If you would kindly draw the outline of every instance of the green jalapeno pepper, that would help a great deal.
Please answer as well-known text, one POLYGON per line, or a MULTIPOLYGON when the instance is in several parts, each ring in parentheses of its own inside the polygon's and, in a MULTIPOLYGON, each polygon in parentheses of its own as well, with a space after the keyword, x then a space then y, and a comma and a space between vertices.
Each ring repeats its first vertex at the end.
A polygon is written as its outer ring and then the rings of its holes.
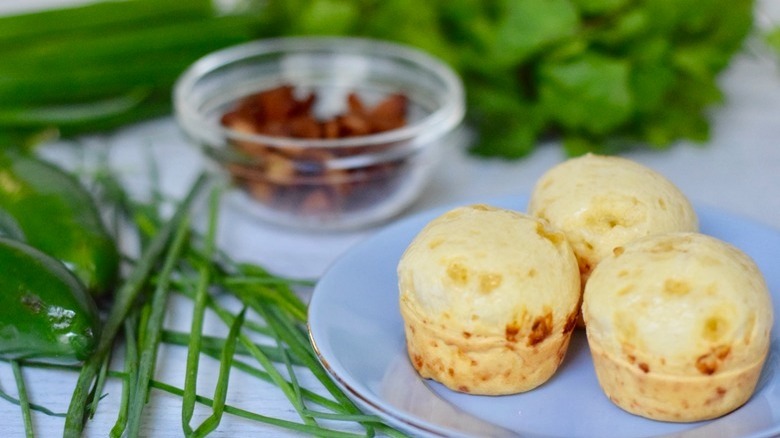
POLYGON ((91 196, 76 178, 55 166, 29 155, 10 150, 0 151, 0 235, 20 240, 59 260, 81 280, 92 295, 97 297, 111 289, 118 276, 119 257, 114 240, 107 231, 91 196))
POLYGON ((100 332, 100 321, 94 300, 81 283, 60 261, 20 241, 0 237, 0 266, 2 270, 0 277, 0 357, 7 359, 40 359, 61 363, 74 363, 85 360, 94 350, 100 332))

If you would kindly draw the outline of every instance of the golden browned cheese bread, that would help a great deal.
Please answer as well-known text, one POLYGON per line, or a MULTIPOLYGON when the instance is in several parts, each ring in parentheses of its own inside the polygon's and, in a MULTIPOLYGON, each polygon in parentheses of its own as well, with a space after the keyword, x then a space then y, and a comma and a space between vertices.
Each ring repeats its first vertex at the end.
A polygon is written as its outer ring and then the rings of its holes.
POLYGON ((675 185, 662 175, 634 161, 619 157, 589 154, 563 162, 548 170, 537 182, 532 193, 528 208, 529 214, 546 219, 565 233, 575 252, 580 266, 583 288, 591 271, 602 258, 611 254, 614 248, 638 238, 657 233, 698 230, 697 216, 689 201, 675 185))
POLYGON ((404 322, 408 354, 413 365, 422 377, 435 379, 453 390, 474 394, 495 395, 528 391, 547 381, 555 372, 564 357, 576 319, 580 297, 579 274, 575 256, 563 233, 551 227, 543 221, 525 214, 483 205, 455 208, 431 221, 411 242, 398 264, 400 307, 404 322))
POLYGON ((669 233, 643 238, 616 249, 612 255, 603 259, 594 270, 585 288, 582 310, 586 325, 587 337, 599 383, 608 397, 626 411, 652 419, 679 422, 699 421, 724 415, 745 403, 754 391, 768 351, 773 320, 771 299, 763 277, 754 262, 738 249, 715 238, 697 233, 669 233))

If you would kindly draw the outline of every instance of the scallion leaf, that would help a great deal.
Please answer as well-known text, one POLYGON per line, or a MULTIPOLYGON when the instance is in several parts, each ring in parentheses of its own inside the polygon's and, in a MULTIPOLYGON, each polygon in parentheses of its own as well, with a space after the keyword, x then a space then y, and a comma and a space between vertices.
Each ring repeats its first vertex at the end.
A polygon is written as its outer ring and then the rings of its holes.
MULTIPOLYGON (((185 371, 184 394, 182 405, 182 425, 185 435, 189 436, 192 432, 190 424, 194 410, 199 359, 202 343, 202 330, 208 295, 208 287, 211 281, 211 265, 203 262, 198 268, 199 274, 199 280, 195 293, 195 303, 193 309, 191 327, 189 335, 188 352, 185 371)), ((211 194, 209 206, 209 216, 207 234, 205 240, 204 258, 209 261, 213 255, 215 244, 219 201, 220 193, 218 189, 214 189, 211 194)), ((228 347, 224 344, 223 351, 228 347)))
POLYGON ((188 194, 182 201, 173 216, 158 233, 145 249, 141 257, 129 276, 115 294, 114 303, 111 308, 105 324, 96 350, 91 357, 86 360, 82 368, 71 399, 64 428, 63 436, 76 438, 81 435, 85 413, 84 409, 91 386, 104 357, 108 354, 113 345, 114 339, 120 328, 124 323, 124 319, 144 286, 157 261, 164 251, 171 235, 179 228, 187 212, 207 181, 207 177, 202 175, 197 178, 188 194))
MULTIPOLYGON (((365 438, 361 435, 334 430, 315 425, 308 425, 266 416, 242 409, 229 405, 225 405, 224 410, 227 413, 251 420, 314 436, 320 437, 337 438, 365 438)), ((183 390, 167 383, 156 381, 152 381, 150 386, 172 394, 183 396, 183 390)), ((199 403, 209 406, 213 406, 213 400, 203 396, 197 396, 196 399, 199 403)))
POLYGON ((126 429, 130 399, 130 395, 136 385, 136 378, 138 366, 138 357, 137 342, 134 334, 137 327, 137 318, 133 315, 129 315, 124 322, 125 345, 124 370, 126 377, 122 379, 122 395, 119 410, 116 421, 110 432, 112 438, 120 438, 126 429))
MULTIPOLYGON (((49 409, 44 406, 28 402, 29 409, 37 411, 49 416, 58 417, 65 417, 66 413, 58 413, 53 411, 49 409)), ((21 400, 10 395, 0 389, 0 397, 8 402, 21 407, 21 400)))
POLYGON ((77 124, 92 120, 108 118, 128 111, 137 106, 148 96, 148 91, 141 89, 136 89, 125 95, 114 98, 93 102, 72 104, 68 105, 31 108, 18 108, 12 109, 0 108, 0 126, 13 126, 18 127, 77 124))
POLYGON ((128 435, 134 437, 139 436, 143 409, 146 403, 149 389, 149 383, 152 379, 156 363, 157 353, 161 335, 169 288, 169 279, 186 243, 185 239, 189 232, 189 215, 185 213, 180 226, 176 231, 173 241, 166 255, 163 267, 150 304, 152 308, 147 327, 147 332, 140 358, 138 376, 135 389, 132 394, 132 401, 129 408, 128 423, 128 435))
POLYGON ((212 405, 213 413, 200 424, 195 430, 192 435, 195 437, 203 437, 215 429, 221 420, 225 407, 225 402, 227 394, 230 371, 232 364, 236 346, 236 342, 247 311, 245 307, 234 320, 230 328, 226 343, 220 358, 220 365, 218 378, 214 393, 214 397, 212 405))
POLYGON ((21 367, 17 361, 14 360, 10 362, 16 383, 19 397, 19 405, 21 409, 23 422, 24 423, 25 433, 28 438, 34 438, 34 433, 32 423, 31 410, 25 383, 22 374, 21 367))

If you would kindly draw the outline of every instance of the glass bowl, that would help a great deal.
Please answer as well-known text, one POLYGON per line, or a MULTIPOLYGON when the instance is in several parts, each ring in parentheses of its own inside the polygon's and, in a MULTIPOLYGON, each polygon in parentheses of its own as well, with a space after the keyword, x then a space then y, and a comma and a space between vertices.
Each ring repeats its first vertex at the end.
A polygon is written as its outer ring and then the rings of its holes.
POLYGON ((293 37, 255 41, 214 52, 193 63, 177 80, 173 94, 175 116, 182 129, 240 189, 241 204, 258 217, 277 224, 312 229, 345 229, 371 225, 395 216, 415 200, 430 176, 446 138, 464 118, 464 87, 455 72, 443 62, 418 50, 389 42, 349 37, 293 37), (397 118, 399 105, 403 106, 402 118, 397 118))

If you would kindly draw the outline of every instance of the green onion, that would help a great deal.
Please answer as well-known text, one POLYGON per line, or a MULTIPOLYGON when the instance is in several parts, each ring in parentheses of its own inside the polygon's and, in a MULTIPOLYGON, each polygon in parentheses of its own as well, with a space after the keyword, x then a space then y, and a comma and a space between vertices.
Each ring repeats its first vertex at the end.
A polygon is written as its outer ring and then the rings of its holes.
MULTIPOLYGON (((106 323, 108 331, 100 338, 117 336, 116 324, 123 325, 125 336, 125 371, 108 370, 106 376, 123 379, 122 405, 110 436, 137 436, 141 425, 141 415, 153 389, 160 389, 182 397, 181 420, 183 436, 204 436, 217 429, 225 413, 294 431, 324 437, 372 436, 377 432, 392 436, 403 436, 373 416, 363 414, 330 379, 318 361, 305 332, 306 307, 292 287, 312 284, 301 280, 280 278, 255 265, 235 262, 216 248, 220 190, 214 189, 209 199, 207 228, 204 236, 193 229, 188 220, 193 197, 200 189, 193 188, 168 222, 160 214, 171 202, 160 190, 152 190, 151 202, 133 202, 112 174, 99 174, 100 182, 107 188, 102 192, 120 202, 116 209, 131 219, 137 230, 143 251, 121 288, 106 323), (282 392, 301 419, 297 422, 271 418, 255 412, 239 409, 226 403, 231 370, 239 370, 272 384, 282 392), (188 349, 183 390, 153 379, 159 342, 188 349), (190 333, 182 333, 163 329, 162 322, 169 292, 180 293, 193 301, 190 333), (196 385, 201 353, 217 359, 220 365, 212 400, 198 394, 196 385), (205 312, 215 314, 230 331, 225 338, 203 335, 205 312), (302 370, 311 372, 329 392, 330 397, 301 386, 298 373, 302 370), (319 420, 358 423, 365 429, 363 435, 335 430, 318 424, 319 420), (196 427, 191 425, 196 402, 211 407, 212 413, 196 427), (228 310, 224 299, 238 299, 243 308, 238 314, 228 310), (259 343, 248 336, 250 330, 268 337, 275 344, 259 343), (248 354, 257 364, 250 364, 236 359, 235 354, 248 354), (261 317, 262 323, 250 321, 250 311, 261 317), (164 253, 164 260, 158 271, 157 266, 164 253), (286 370, 277 369, 283 363, 286 370)), ((84 388, 91 388, 95 373, 93 357, 82 367, 66 421, 65 436, 77 436, 83 425, 83 411, 74 407, 84 388)), ((157 180, 156 167, 152 164, 150 176, 157 180)), ((98 353, 106 357, 100 343, 98 353)), ((78 369, 78 367, 58 367, 62 369, 78 369)), ((101 391, 93 390, 96 398, 101 391)))
MULTIPOLYGON (((14 65, 4 64, 0 67, 0 100, 2 107, 26 107, 32 105, 75 103, 122 95, 136 88, 143 87, 159 90, 161 95, 170 98, 170 87, 187 66, 206 53, 247 39, 246 36, 237 36, 235 23, 225 22, 220 26, 207 29, 194 25, 184 30, 179 38, 184 38, 186 34, 195 34, 199 32, 211 38, 194 48, 183 48, 171 47, 165 52, 157 53, 142 52, 142 56, 116 56, 104 62, 97 60, 79 60, 76 54, 57 62, 48 59, 48 65, 35 65, 41 55, 33 53, 27 54, 14 65), (53 68, 58 72, 55 76, 46 72, 53 68)), ((139 49, 154 42, 138 41, 129 44, 138 44, 139 49)), ((68 50, 90 50, 90 48, 74 47, 68 50)))
POLYGON ((138 366, 138 356, 137 345, 134 333, 137 326, 137 318, 133 315, 129 315, 124 322, 125 346, 124 369, 126 376, 123 380, 122 385, 122 396, 116 422, 109 433, 112 438, 120 438, 126 428, 131 393, 136 384, 136 378, 138 366))
MULTIPOLYGON (((251 420, 311 435, 311 436, 335 438, 364 438, 364 435, 355 434, 332 430, 320 426, 303 424, 266 416, 242 409, 229 405, 225 405, 224 410, 227 413, 251 420)), ((183 390, 172 385, 156 381, 151 381, 151 386, 169 393, 183 397, 183 390)), ((213 406, 213 400, 202 396, 195 396, 198 402, 207 406, 213 406)))
POLYGON ((356 414, 348 414, 350 415, 336 413, 318 412, 320 411, 307 410, 308 415, 313 417, 325 419, 338 421, 361 422, 367 423, 368 422, 380 422, 382 421, 380 417, 374 415, 356 414))
POLYGON ((57 9, 51 9, 28 13, 0 17, 0 48, 14 47, 11 43, 27 43, 31 40, 54 39, 73 34, 92 36, 97 32, 115 29, 132 29, 142 25, 153 25, 159 22, 209 16, 212 12, 210 0, 189 0, 185 3, 178 0, 154 0, 126 1, 97 2, 84 5, 57 9))
POLYGON ((193 432, 192 436, 197 437, 203 437, 215 429, 221 420, 225 407, 225 402, 227 394, 229 376, 235 351, 236 341, 245 317, 246 309, 245 307, 235 319, 231 326, 225 347, 220 358, 220 368, 212 405, 213 413, 193 432))
POLYGON ((278 334, 290 347, 301 360, 305 362, 307 366, 311 371, 332 395, 343 405, 348 407, 354 413, 359 413, 360 411, 329 377, 317 359, 311 345, 302 333, 288 320, 281 316, 278 311, 269 309, 263 304, 253 299, 254 307, 266 317, 266 322, 276 328, 278 334))
POLYGON ((111 117, 128 111, 138 105, 147 97, 148 93, 144 90, 135 90, 127 95, 96 102, 63 106, 40 107, 28 109, 21 108, 9 109, 0 108, 0 126, 15 126, 20 127, 42 125, 59 125, 80 123, 85 120, 111 117))
POLYGON ((97 39, 92 34, 85 38, 64 38, 53 40, 44 40, 35 45, 29 44, 10 49, 6 47, 2 55, 15 65, 0 65, 0 71, 35 71, 42 68, 71 67, 79 68, 92 67, 118 66, 123 59, 130 63, 148 58, 162 60, 161 55, 178 52, 196 56, 204 54, 204 49, 212 49, 220 44, 247 38, 248 34, 247 29, 257 23, 256 19, 246 16, 214 16, 190 20, 180 20, 154 26, 150 25, 140 26, 121 32, 110 32, 97 39), (68 61, 68 59, 79 61, 78 65, 68 61))
MULTIPOLYGON (((303 414, 303 407, 297 402, 297 398, 291 384, 284 379, 268 357, 258 348, 255 345, 248 336, 241 334, 239 337, 240 342, 248 351, 251 356, 255 358, 258 362, 269 375, 274 384, 279 387, 306 424, 312 424, 312 420, 303 414)), ((232 324, 234 317, 224 308, 211 300, 212 304, 212 308, 220 319, 226 324, 232 324)))
POLYGON ((229 278, 222 282, 222 285, 235 294, 248 297, 261 298, 264 300, 274 302, 299 321, 306 321, 306 305, 298 298, 286 284, 275 284, 273 288, 269 287, 268 282, 263 277, 254 282, 252 277, 240 277, 237 279, 229 278))
POLYGON ((79 437, 83 428, 84 410, 90 388, 104 357, 108 354, 113 345, 114 339, 130 309, 146 282, 158 259, 166 249, 167 243, 174 231, 180 227, 186 212, 199 194, 202 187, 207 181, 205 176, 201 175, 195 182, 190 191, 181 203, 173 216, 157 234, 147 247, 133 270, 120 288, 116 291, 115 300, 102 331, 98 345, 93 355, 85 361, 79 376, 69 407, 64 429, 64 437, 79 437))
POLYGON ((106 376, 108 371, 111 359, 111 354, 107 354, 99 370, 96 383, 93 390, 92 400, 87 407, 87 414, 89 418, 93 418, 97 408, 98 404, 102 397, 103 389, 105 385, 106 376))
MULTIPOLYGON (((316 425, 312 426, 266 416, 229 405, 225 403, 223 412, 243 418, 314 436, 354 438, 365 436, 333 430, 316 425)), ((184 390, 167 383, 151 380, 150 387, 184 398, 184 390)), ((78 366, 33 362, 25 362, 24 365, 39 368, 78 371, 78 366)), ((127 372, 109 370, 108 377, 130 380, 131 375, 127 372)), ((195 398, 198 403, 213 408, 214 400, 197 394, 195 398)), ((387 429, 387 435, 399 437, 404 435, 399 434, 394 430, 377 423, 377 427, 387 429)), ((65 416, 65 414, 56 414, 32 404, 31 408, 57 416, 65 416)), ((365 416, 367 421, 376 420, 373 416, 365 416)), ((323 416, 323 413, 311 412, 317 416, 323 416)), ((0 396, 5 395, 1 391, 0 396)), ((238 363, 234 362, 233 367, 238 363)), ((11 400, 17 400, 10 397, 11 400)))
POLYGON ((164 264, 150 304, 152 309, 147 326, 147 331, 140 357, 138 376, 135 389, 132 395, 132 402, 129 408, 128 435, 134 437, 139 435, 143 408, 146 403, 149 389, 149 381, 152 379, 159 345, 169 289, 169 279, 183 249, 189 230, 189 215, 185 214, 180 226, 176 231, 173 242, 166 256, 164 264))
POLYGON ((19 363, 17 361, 13 360, 11 364, 17 387, 19 396, 19 405, 21 408, 25 431, 27 437, 30 438, 34 437, 34 433, 32 423, 30 404, 28 397, 26 388, 19 363))
POLYGON ((136 346, 138 353, 139 365, 140 363, 141 351, 146 342, 149 324, 149 321, 152 310, 152 308, 149 302, 142 299, 143 303, 139 310, 139 322, 136 331, 136 346))
MULTIPOLYGON (((202 263, 199 267, 199 280, 195 294, 195 304, 193 309, 191 327, 189 336, 188 353, 185 372, 184 395, 182 406, 182 425, 186 436, 192 434, 190 423, 194 410, 199 359, 202 342, 202 329, 208 294, 208 288, 211 278, 211 266, 207 263, 202 263)), ((204 257, 209 260, 214 253, 217 223, 217 215, 220 193, 216 189, 211 193, 207 235, 205 241, 204 257)), ((223 351, 227 349, 226 341, 223 351)))
MULTIPOLYGON (((196 332, 187 333, 168 330, 164 330, 162 334, 162 341, 172 345, 188 346, 192 343, 192 338, 196 336, 196 332)), ((201 344, 199 350, 205 354, 209 354, 222 351, 227 340, 223 338, 213 336, 201 335, 200 340, 201 344)), ((269 346, 255 343, 256 348, 260 349, 268 358, 274 362, 281 362, 284 360, 282 356, 285 350, 284 347, 269 346)), ((249 353, 240 343, 236 348, 236 354, 241 355, 248 355, 249 353)), ((294 365, 302 365, 304 364, 292 357, 292 361, 294 365)), ((248 321, 244 321, 244 327, 247 326, 248 321)), ((185 379, 187 374, 185 371, 185 379)))
MULTIPOLYGON (((308 419, 314 423, 314 418, 308 414, 309 411, 306 407, 306 403, 303 397, 301 388, 296 374, 292 366, 288 353, 285 352, 285 354, 283 354, 284 362, 291 386, 292 386, 296 401, 296 405, 302 407, 301 412, 305 419, 308 419)), ((277 344, 280 348, 282 346, 282 342, 277 336, 277 344)))
MULTIPOLYGON (((277 277, 266 274, 266 276, 257 277, 255 276, 242 276, 236 275, 224 279, 223 284, 227 286, 237 287, 238 286, 286 286, 297 285, 309 287, 315 286, 316 282, 311 280, 285 278, 277 277)), ((306 306, 302 302, 301 305, 306 306)))
POLYGON ((38 133, 54 131, 65 137, 109 130, 134 122, 171 113, 171 90, 176 79, 195 60, 213 51, 254 39, 260 18, 252 13, 232 14, 217 13, 210 0, 119 0, 97 2, 87 5, 0 17, 0 95, 0 147, 26 145, 42 141, 38 133))
MULTIPOLYGON (((307 399, 321 406, 336 412, 346 412, 342 405, 306 388, 301 388, 302 395, 307 399)), ((273 381, 269 374, 262 370, 239 360, 233 360, 233 367, 269 383, 273 383, 273 381)), ((217 355, 211 352, 207 352, 207 354, 215 358, 217 355)))
MULTIPOLYGON (((41 405, 30 403, 28 400, 27 403, 29 409, 44 413, 49 416, 58 417, 65 417, 66 413, 58 413, 51 410, 41 405)), ((19 406, 23 405, 21 400, 10 395, 1 390, 0 391, 0 398, 1 398, 15 405, 19 406)))

